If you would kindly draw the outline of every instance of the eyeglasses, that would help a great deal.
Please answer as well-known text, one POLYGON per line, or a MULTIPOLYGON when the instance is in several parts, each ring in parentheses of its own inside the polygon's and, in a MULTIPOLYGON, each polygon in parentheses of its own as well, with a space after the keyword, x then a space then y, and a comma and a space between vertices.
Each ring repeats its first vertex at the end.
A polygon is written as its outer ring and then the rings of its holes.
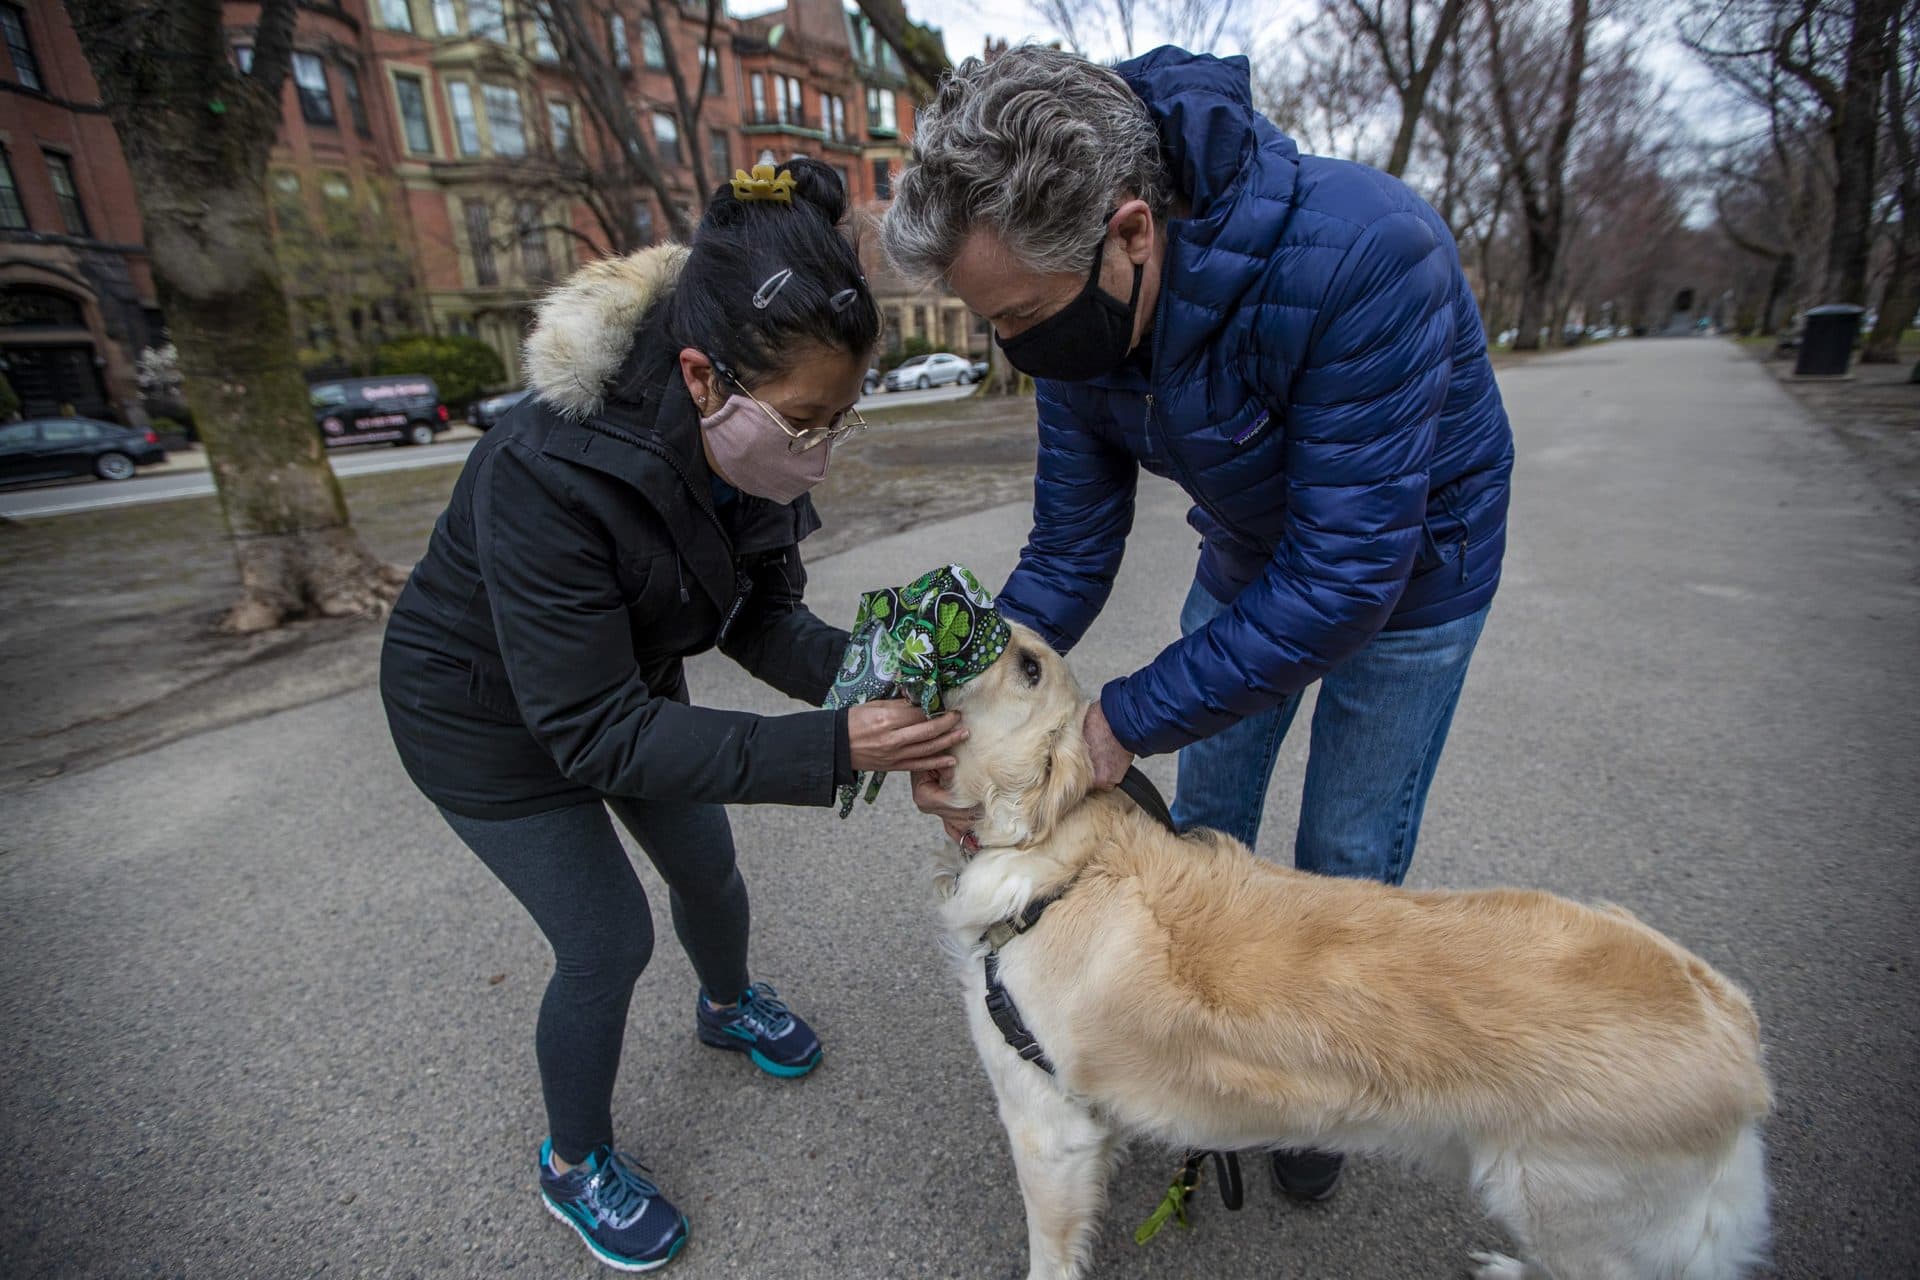
POLYGON ((850 408, 835 415, 827 425, 803 430, 794 428, 778 411, 758 400, 731 369, 714 360, 714 368, 730 381, 771 419, 789 437, 788 450, 793 453, 807 452, 820 445, 837 443, 867 428, 868 424, 855 408, 850 408))

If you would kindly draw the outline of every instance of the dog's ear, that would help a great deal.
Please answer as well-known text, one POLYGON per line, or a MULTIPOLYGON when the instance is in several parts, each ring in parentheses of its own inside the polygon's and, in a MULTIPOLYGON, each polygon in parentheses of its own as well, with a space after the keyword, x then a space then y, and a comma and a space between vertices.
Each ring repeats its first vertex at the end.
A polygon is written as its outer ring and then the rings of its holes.
POLYGON ((1044 839, 1063 816, 1086 796, 1092 781, 1092 762, 1081 728, 1085 711, 1083 706, 1056 732, 1035 740, 1033 751, 1003 754, 988 765, 982 802, 983 819, 976 827, 976 837, 984 847, 1021 847, 1044 839))

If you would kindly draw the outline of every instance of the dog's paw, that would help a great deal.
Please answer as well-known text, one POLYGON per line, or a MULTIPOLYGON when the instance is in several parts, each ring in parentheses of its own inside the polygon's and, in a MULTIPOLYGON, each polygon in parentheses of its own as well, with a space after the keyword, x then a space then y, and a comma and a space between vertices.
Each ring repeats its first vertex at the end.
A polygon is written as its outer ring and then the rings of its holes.
POLYGON ((1475 1268, 1473 1272, 1474 1280, 1527 1280, 1532 1273, 1526 1263, 1506 1255, 1488 1252, 1476 1252, 1471 1255, 1475 1268))

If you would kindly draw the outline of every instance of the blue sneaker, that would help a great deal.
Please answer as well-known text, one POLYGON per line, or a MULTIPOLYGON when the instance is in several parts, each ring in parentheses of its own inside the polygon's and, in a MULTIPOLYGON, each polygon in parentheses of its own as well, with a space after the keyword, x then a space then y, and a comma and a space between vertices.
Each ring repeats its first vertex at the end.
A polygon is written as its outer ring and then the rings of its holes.
POLYGON ((697 1029, 700 1042, 713 1047, 746 1053, 761 1070, 786 1079, 804 1075, 817 1066, 823 1056, 819 1040, 810 1027, 788 1009, 768 983, 754 983, 742 994, 734 1007, 721 1010, 711 1006, 704 989, 697 1003, 697 1029))
POLYGON ((630 1158, 605 1146, 589 1154, 586 1161, 563 1174, 553 1171, 550 1138, 540 1149, 540 1182, 542 1198, 551 1214, 573 1228, 597 1258, 611 1267, 628 1272, 649 1271, 668 1264, 685 1244, 690 1230, 685 1218, 638 1169, 630 1158))

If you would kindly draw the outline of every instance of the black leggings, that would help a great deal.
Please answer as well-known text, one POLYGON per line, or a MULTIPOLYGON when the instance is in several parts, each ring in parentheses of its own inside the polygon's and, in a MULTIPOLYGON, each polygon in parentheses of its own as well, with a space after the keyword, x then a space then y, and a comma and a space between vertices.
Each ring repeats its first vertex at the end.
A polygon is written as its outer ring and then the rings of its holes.
POLYGON ((610 799, 513 819, 475 819, 441 810, 447 822, 526 908, 553 948, 556 963, 539 1011, 536 1050, 553 1148, 561 1160, 574 1164, 613 1139, 611 1103, 632 989, 652 954, 654 937, 647 897, 607 814, 610 807, 645 851, 669 887, 673 926, 705 990, 722 1003, 736 999, 747 985, 748 900, 725 811, 720 805, 610 799))

